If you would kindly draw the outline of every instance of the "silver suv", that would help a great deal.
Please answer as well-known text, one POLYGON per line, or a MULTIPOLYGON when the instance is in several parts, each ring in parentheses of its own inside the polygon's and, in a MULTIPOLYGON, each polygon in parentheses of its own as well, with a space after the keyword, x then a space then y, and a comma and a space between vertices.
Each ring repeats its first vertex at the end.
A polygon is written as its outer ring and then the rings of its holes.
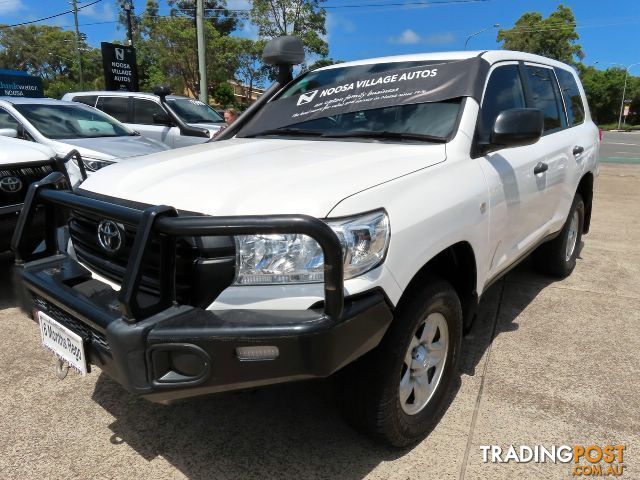
POLYGON ((168 91, 159 90, 159 94, 119 91, 102 91, 74 92, 65 94, 62 99, 86 104, 97 108, 109 114, 140 133, 145 137, 160 141, 171 148, 175 148, 203 143, 211 138, 224 125, 224 121, 216 111, 201 101, 183 96, 168 95, 168 91))

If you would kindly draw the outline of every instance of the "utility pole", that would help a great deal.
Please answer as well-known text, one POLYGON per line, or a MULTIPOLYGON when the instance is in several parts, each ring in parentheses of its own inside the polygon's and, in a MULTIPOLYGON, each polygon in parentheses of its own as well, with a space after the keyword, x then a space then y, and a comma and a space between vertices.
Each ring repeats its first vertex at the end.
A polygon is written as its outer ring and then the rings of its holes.
POLYGON ((133 39, 132 16, 132 12, 133 6, 131 0, 127 0, 121 5, 124 10, 126 15, 127 21, 127 26, 129 45, 133 47, 133 39))
POLYGON ((204 8, 204 0, 196 0, 197 3, 196 8, 196 25, 198 58, 200 93, 199 98, 203 103, 208 104, 208 95, 206 69, 205 53, 204 8))
POLYGON ((72 0, 71 2, 73 9, 75 28, 75 50, 76 48, 78 67, 79 73, 80 89, 84 90, 83 72, 82 63, 82 56, 80 48, 80 35, 78 23, 78 15, 77 0, 72 0))

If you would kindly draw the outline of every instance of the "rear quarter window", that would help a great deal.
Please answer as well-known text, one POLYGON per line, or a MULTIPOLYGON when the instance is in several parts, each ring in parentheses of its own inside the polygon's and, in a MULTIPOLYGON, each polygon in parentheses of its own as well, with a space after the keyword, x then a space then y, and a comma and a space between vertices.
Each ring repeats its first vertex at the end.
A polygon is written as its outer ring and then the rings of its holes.
POLYGON ((572 126, 580 124, 584 122, 585 114, 585 108, 580 91, 574 76, 571 72, 559 68, 555 69, 564 100, 568 118, 569 126, 572 126))

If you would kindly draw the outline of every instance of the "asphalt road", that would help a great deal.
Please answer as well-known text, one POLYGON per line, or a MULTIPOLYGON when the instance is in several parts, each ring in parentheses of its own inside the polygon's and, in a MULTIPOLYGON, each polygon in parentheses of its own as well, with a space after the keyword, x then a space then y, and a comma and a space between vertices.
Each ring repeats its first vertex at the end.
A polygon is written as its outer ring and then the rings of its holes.
POLYGON ((602 163, 640 164, 640 131, 628 132, 612 132, 606 131, 604 135, 600 153, 602 163))
POLYGON ((454 479, 572 478, 569 464, 539 463, 484 464, 480 445, 586 445, 625 444, 625 478, 640 478, 640 364, 637 359, 640 348, 640 225, 640 165, 603 165, 597 188, 591 234, 586 236, 576 270, 570 278, 559 282, 535 273, 527 262, 486 293, 476 326, 465 340, 463 369, 456 395, 442 421, 426 440, 406 452, 384 448, 355 432, 341 420, 330 381, 309 382, 217 396, 168 406, 155 405, 132 397, 97 369, 84 378, 72 373, 62 382, 54 376, 52 356, 41 347, 37 325, 18 311, 10 293, 9 258, 0 267, 0 366, 0 479, 52 478, 63 479, 254 479, 454 479))

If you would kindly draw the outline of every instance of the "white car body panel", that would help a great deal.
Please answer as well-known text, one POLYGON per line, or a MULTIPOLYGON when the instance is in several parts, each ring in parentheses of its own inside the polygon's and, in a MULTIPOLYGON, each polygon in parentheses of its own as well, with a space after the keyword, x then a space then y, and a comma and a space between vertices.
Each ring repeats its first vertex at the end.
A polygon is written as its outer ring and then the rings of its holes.
POLYGON ((37 162, 48 160, 56 156, 56 152, 49 146, 37 144, 24 140, 0 136, 0 166, 18 163, 37 162))
POLYGON ((186 147, 178 155, 173 151, 147 156, 114 166, 87 180, 83 185, 83 189, 115 197, 147 204, 163 203, 173 205, 177 209, 213 215, 261 215, 294 213, 311 215, 322 218, 343 198, 445 160, 445 146, 435 144, 390 144, 290 139, 231 139, 223 142, 186 147))
MULTIPOLYGON (((383 142, 360 140, 331 141, 284 138, 235 139, 181 149, 179 157, 175 152, 164 152, 111 167, 85 182, 83 190, 146 204, 164 204, 188 211, 212 215, 260 215, 294 213, 313 215, 319 218, 336 218, 384 208, 389 215, 391 238, 385 262, 369 272, 345 282, 345 296, 379 287, 383 289, 390 302, 395 305, 417 272, 430 260, 447 248, 460 242, 468 243, 474 251, 477 272, 476 291, 480 296, 491 282, 543 240, 562 228, 580 180, 587 171, 597 175, 598 133, 587 108, 583 124, 543 136, 535 145, 498 150, 478 158, 470 157, 480 105, 467 97, 454 138, 446 144, 383 142), (541 160, 549 165, 547 172, 535 176, 532 169, 541 160), (583 155, 573 156, 573 145, 584 146, 583 155)), ((323 283, 312 284, 228 287, 208 308, 302 309, 324 299, 323 283)), ((356 65, 400 61, 461 59, 476 56, 483 52, 448 52, 372 59, 330 66, 325 69, 356 65)), ((567 65, 535 55, 504 51, 490 51, 482 55, 490 64, 518 60, 566 69, 567 65)), ((584 90, 578 83, 584 101, 584 90)))

